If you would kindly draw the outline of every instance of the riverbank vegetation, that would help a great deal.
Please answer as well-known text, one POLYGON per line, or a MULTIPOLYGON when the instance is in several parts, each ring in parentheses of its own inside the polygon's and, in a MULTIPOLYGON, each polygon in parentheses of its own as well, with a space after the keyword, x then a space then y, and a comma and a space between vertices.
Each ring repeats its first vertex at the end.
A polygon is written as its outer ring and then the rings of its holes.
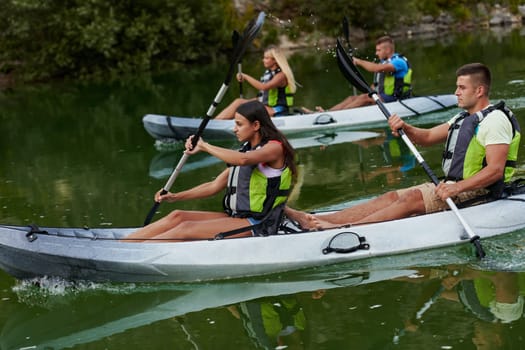
MULTIPOLYGON (((494 0, 481 0, 474 3, 467 0, 418 0, 396 1, 370 0, 366 1, 282 0, 243 1, 220 0, 211 2, 204 0, 138 0, 134 1, 126 0, 73 0, 63 1, 5 0, 0 2, 0 9, 3 19, 0 23, 0 86, 2 81, 41 81, 66 78, 105 78, 136 73, 172 69, 188 64, 209 63, 229 54, 232 29, 240 30, 261 9, 269 14, 263 30, 255 45, 261 46, 278 42, 284 38, 292 42, 305 41, 309 38, 333 37, 341 34, 341 21, 343 16, 348 16, 352 28, 364 37, 392 31, 419 23, 424 18, 432 20, 446 12, 453 23, 478 22, 488 16, 488 10, 497 4, 494 0)), ((511 13, 516 13, 524 0, 507 0, 502 3, 511 13)))

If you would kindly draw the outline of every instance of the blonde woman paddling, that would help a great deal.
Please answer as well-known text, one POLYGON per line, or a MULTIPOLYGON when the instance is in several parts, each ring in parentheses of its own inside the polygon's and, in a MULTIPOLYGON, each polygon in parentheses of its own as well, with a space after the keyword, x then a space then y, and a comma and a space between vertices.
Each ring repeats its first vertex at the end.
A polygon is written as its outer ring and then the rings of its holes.
MULTIPOLYGON (((266 70, 260 80, 244 73, 237 73, 237 79, 240 83, 245 81, 259 91, 258 98, 265 106, 268 113, 271 117, 285 115, 289 113, 289 109, 293 106, 293 96, 296 91, 296 82, 292 71, 285 56, 277 47, 271 46, 265 50, 262 62, 266 70)), ((250 100, 242 98, 237 98, 219 114, 214 119, 233 119, 237 107, 243 103, 250 100)))

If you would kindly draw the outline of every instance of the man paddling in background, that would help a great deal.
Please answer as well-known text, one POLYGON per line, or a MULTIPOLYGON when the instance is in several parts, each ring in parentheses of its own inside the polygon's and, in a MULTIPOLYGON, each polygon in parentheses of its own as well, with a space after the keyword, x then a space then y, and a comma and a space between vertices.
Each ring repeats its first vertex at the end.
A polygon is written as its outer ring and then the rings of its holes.
POLYGON ((501 197, 504 184, 510 181, 515 169, 520 139, 520 129, 517 121, 510 110, 501 104, 491 105, 489 99, 491 80, 490 70, 484 64, 472 63, 460 67, 456 73, 457 78, 455 94, 458 100, 458 107, 465 109, 447 122, 428 129, 417 128, 404 122, 399 116, 393 115, 388 119, 389 125, 395 136, 399 136, 397 130, 402 129, 411 141, 422 146, 429 146, 447 141, 442 163, 446 179, 437 186, 431 182, 395 191, 391 191, 364 203, 330 214, 310 214, 286 207, 285 213, 291 219, 296 221, 304 229, 313 230, 351 224, 360 224, 372 222, 398 219, 414 215, 428 213, 447 209, 446 199, 451 197, 457 204, 483 196, 489 195, 495 198, 501 197))
MULTIPOLYGON (((376 88, 380 97, 383 102, 390 102, 409 97, 411 90, 411 81, 412 71, 406 58, 402 55, 395 52, 395 47, 393 39, 389 36, 382 36, 376 40, 376 55, 381 62, 377 63, 353 57, 354 64, 363 68, 370 72, 377 74, 376 88)), ((373 104, 374 100, 367 94, 349 96, 328 110, 332 111, 353 108, 373 104)), ((324 111, 322 107, 317 106, 315 110, 324 111)), ((314 112, 303 107, 304 112, 314 112)))

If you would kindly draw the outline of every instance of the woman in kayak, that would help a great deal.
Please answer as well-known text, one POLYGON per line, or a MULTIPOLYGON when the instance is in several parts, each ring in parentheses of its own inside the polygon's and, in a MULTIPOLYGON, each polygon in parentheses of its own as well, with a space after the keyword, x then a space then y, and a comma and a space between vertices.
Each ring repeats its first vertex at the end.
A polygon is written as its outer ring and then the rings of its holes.
MULTIPOLYGON (((289 110, 293 105, 293 96, 296 90, 296 84, 293 73, 284 54, 278 48, 271 46, 265 50, 262 62, 266 70, 260 80, 244 73, 237 73, 237 80, 240 82, 246 81, 252 86, 260 91, 258 98, 266 107, 268 113, 271 117, 288 114, 289 110)), ((233 119, 235 111, 239 105, 250 100, 242 98, 237 98, 219 114, 214 119, 233 119)))
POLYGON ((142 228, 128 236, 127 240, 139 241, 158 240, 177 241, 213 238, 218 233, 230 234, 236 237, 275 234, 282 217, 282 212, 289 193, 296 170, 294 159, 294 150, 285 137, 273 124, 263 104, 257 101, 249 101, 239 106, 235 114, 234 132, 243 145, 240 151, 214 146, 200 139, 192 150, 192 135, 186 142, 186 153, 191 154, 206 152, 230 165, 213 180, 184 191, 160 195, 161 190, 155 194, 155 202, 173 202, 210 197, 226 189, 223 205, 225 210, 221 212, 176 210, 157 221, 142 228))

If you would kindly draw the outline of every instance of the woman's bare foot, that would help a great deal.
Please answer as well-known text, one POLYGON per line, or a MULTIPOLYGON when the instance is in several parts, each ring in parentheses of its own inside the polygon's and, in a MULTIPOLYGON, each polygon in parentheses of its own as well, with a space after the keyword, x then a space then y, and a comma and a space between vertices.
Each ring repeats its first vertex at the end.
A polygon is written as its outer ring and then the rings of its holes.
POLYGON ((285 211, 286 216, 298 223, 302 229, 312 231, 338 227, 339 225, 334 224, 328 221, 322 219, 322 215, 316 215, 309 213, 304 212, 287 207, 286 206, 285 211))
POLYGON ((314 217, 313 215, 305 212, 293 209, 289 207, 285 207, 285 215, 292 220, 299 224, 302 229, 309 230, 314 230, 316 229, 315 224, 316 223, 312 224, 314 217))
POLYGON ((310 218, 311 225, 315 227, 315 230, 319 230, 342 227, 342 225, 331 222, 323 219, 323 215, 321 215, 307 214, 310 216, 309 220, 310 218))
POLYGON ((303 107, 300 108, 301 111, 306 114, 310 114, 314 113, 314 111, 309 109, 308 108, 303 106, 303 107))
POLYGON ((325 112, 325 110, 324 108, 320 106, 316 106, 314 111, 305 107, 302 107, 300 108, 302 112, 306 114, 310 114, 318 112, 325 112))

